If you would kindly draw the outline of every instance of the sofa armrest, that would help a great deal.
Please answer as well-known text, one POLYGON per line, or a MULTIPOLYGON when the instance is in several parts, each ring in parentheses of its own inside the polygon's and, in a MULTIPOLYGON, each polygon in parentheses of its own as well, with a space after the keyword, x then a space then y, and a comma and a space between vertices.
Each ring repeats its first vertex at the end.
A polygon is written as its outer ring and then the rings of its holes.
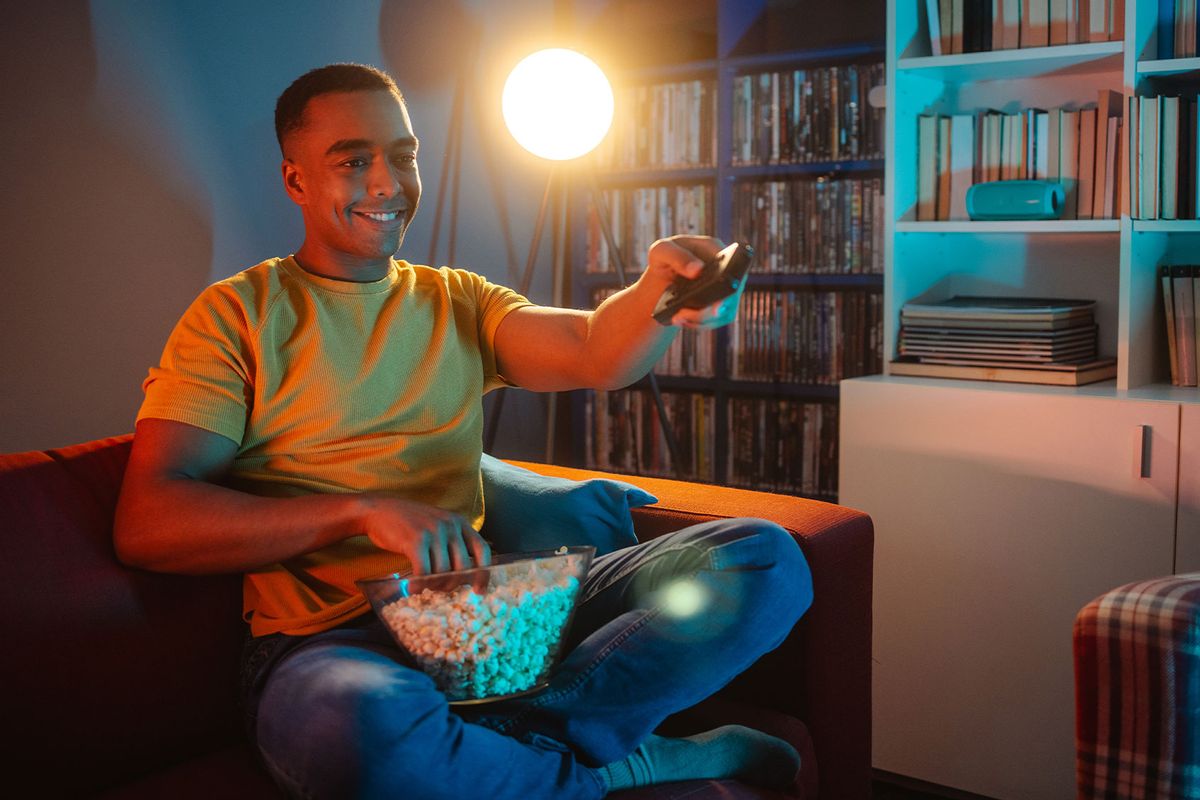
POLYGON ((771 520, 795 534, 813 574, 814 602, 783 645, 765 656, 723 691, 747 702, 782 711, 803 720, 811 731, 819 772, 821 797, 869 798, 871 789, 871 667, 873 528, 869 515, 833 504, 789 496, 696 483, 599 472, 537 463, 511 462, 538 473, 579 480, 601 476, 633 483, 659 498, 658 504, 632 510, 636 532, 644 540, 699 522, 729 517, 750 516, 771 520))

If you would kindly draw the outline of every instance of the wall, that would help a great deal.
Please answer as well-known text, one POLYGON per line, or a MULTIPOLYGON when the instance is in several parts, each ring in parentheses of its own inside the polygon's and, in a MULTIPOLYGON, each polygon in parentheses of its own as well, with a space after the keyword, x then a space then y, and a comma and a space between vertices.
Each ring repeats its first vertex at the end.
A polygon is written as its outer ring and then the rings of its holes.
MULTIPOLYGON (((180 313, 204 286, 268 257, 293 252, 303 239, 299 213, 282 191, 271 116, 278 92, 303 71, 333 61, 361 61, 389 68, 405 91, 419 137, 425 194, 400 256, 423 262, 429 254, 456 69, 469 55, 479 59, 479 77, 469 83, 482 99, 498 98, 498 85, 521 52, 550 42, 551 0, 522 0, 500 4, 379 0, 333 3, 310 0, 175 2, 97 0, 93 2, 11 3, 0 31, 1 144, 7 156, 0 188, 0 266, 0 451, 46 448, 130 431, 141 398, 140 385, 180 313)), ((508 201, 519 262, 523 264, 546 174, 545 165, 520 151, 497 125, 498 99, 486 111, 469 115, 464 140, 456 263, 512 285, 484 145, 494 148, 498 192, 508 201)), ((538 458, 544 399, 509 397, 496 452, 538 458)), ((548 241, 532 297, 548 303, 548 241)), ((447 221, 443 221, 437 262, 446 261, 447 221)))

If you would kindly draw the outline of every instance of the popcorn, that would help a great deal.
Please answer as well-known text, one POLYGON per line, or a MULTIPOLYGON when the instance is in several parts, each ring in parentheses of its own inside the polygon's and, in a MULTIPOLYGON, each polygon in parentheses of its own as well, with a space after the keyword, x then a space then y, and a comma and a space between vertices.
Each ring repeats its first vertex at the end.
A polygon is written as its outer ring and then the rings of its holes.
POLYGON ((477 699, 520 692, 535 686, 548 673, 575 602, 584 568, 583 556, 570 554, 549 559, 523 560, 496 567, 489 572, 490 582, 481 595, 468 583, 446 592, 427 589, 384 605, 380 613, 396 640, 451 700, 477 699))

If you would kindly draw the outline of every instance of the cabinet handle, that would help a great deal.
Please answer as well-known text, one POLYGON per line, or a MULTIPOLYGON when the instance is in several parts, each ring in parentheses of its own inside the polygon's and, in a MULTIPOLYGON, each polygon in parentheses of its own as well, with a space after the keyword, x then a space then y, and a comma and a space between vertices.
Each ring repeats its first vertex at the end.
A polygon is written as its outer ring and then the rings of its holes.
POLYGON ((1142 479, 1150 477, 1151 455, 1152 427, 1148 425, 1137 425, 1134 430, 1134 448, 1133 471, 1134 477, 1142 479))

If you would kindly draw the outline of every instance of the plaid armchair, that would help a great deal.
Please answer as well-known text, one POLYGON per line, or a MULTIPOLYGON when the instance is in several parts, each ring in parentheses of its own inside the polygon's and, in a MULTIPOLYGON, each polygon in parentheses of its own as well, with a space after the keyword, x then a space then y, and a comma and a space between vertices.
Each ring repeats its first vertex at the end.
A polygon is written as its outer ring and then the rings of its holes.
POLYGON ((1079 800, 1129 798, 1144 800, 1200 800, 1200 572, 1131 583, 1114 589, 1093 600, 1077 614, 1073 634, 1076 688, 1077 783, 1079 800))

